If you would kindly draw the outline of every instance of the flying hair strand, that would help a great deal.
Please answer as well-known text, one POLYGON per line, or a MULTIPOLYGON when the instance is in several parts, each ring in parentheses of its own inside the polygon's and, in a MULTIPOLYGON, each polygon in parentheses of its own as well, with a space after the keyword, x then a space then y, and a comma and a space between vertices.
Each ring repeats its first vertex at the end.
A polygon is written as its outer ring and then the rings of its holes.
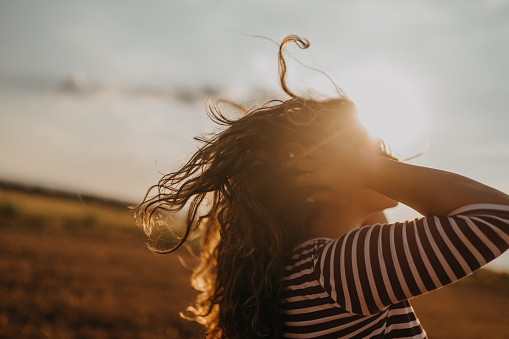
POLYGON ((283 53, 287 45, 292 42, 296 43, 298 47, 302 49, 306 49, 310 47, 310 44, 308 40, 295 35, 290 35, 285 37, 281 43, 279 47, 278 60, 278 66, 279 80, 282 88, 284 92, 294 99, 297 95, 291 91, 288 87, 286 82, 287 72, 287 68, 285 59, 283 53))

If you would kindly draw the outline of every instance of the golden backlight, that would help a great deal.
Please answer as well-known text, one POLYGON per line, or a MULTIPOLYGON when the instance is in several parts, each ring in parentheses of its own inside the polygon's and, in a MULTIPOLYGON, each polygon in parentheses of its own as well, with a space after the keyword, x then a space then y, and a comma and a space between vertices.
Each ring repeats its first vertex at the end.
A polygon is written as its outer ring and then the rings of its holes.
POLYGON ((421 94, 414 81, 399 71, 384 64, 375 64, 362 70, 352 71, 351 76, 346 79, 344 88, 347 94, 355 103, 358 109, 360 120, 372 134, 381 138, 385 141, 395 154, 399 154, 403 158, 417 154, 425 150, 429 132, 429 121, 426 109, 426 105, 421 98, 421 94))

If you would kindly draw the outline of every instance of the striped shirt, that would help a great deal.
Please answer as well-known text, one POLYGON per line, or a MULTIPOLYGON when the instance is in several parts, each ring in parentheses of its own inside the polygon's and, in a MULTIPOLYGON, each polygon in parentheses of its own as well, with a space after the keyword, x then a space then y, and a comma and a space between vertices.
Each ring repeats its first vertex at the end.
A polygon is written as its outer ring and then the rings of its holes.
POLYGON ((427 338, 425 333, 408 300, 451 283, 471 273, 503 253, 509 246, 509 206, 486 204, 477 204, 460 208, 445 217, 429 216, 402 223, 373 225, 354 229, 335 240, 322 238, 309 240, 295 248, 285 270, 280 305, 285 326, 284 338, 427 338))

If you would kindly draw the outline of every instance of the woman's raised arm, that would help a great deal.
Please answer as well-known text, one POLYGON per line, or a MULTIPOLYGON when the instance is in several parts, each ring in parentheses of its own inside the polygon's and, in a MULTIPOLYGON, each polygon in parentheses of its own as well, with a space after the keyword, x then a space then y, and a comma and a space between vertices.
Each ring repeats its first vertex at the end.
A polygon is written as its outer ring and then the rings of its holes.
MULTIPOLYGON (((371 189, 409 206, 424 215, 432 214, 445 216, 457 208, 468 205, 483 203, 492 204, 509 205, 509 195, 473 180, 460 175, 440 170, 412 165, 395 161, 385 157, 371 154, 344 144, 331 149, 315 151, 299 164, 299 169, 309 174, 300 175, 299 181, 301 185, 314 185, 325 186, 338 193, 360 189, 371 189)), ((313 200, 327 200, 329 193, 325 192, 314 193, 313 200)))
POLYGON ((500 191, 460 175, 444 171, 402 163, 381 157, 370 157, 371 165, 365 180, 366 187, 372 189, 403 203, 413 208, 422 214, 446 215, 460 207, 468 205, 481 203, 492 204, 509 205, 509 196, 500 191))

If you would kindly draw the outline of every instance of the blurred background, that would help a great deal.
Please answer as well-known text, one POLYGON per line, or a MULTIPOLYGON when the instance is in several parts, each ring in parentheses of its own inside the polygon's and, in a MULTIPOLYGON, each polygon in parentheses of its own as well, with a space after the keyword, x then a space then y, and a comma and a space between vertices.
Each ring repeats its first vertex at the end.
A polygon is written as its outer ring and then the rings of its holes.
MULTIPOLYGON (((139 271, 121 272, 118 263, 130 255, 140 271, 155 260, 159 266, 145 272, 146 281, 133 283, 132 291, 111 302, 111 309, 139 309, 146 299, 162 304, 158 290, 172 291, 169 281, 176 277, 166 269, 173 258, 146 256, 141 237, 123 203, 139 202, 150 185, 183 162, 199 145, 191 139, 214 128, 205 115, 205 99, 227 98, 250 105, 261 104, 268 98, 286 99, 277 83, 277 47, 271 40, 278 42, 287 34, 296 34, 311 40, 311 49, 304 51, 290 45, 289 82, 296 93, 305 94, 311 89, 333 95, 333 85, 318 69, 331 77, 357 105, 362 120, 373 133, 383 138, 402 159, 426 151, 412 163, 458 172, 509 193, 509 0, 395 1, 269 1, 197 0, 187 1, 139 0, 119 1, 0 0, 0 154, 2 262, 4 303, 0 308, 0 333, 8 337, 21 330, 27 337, 74 337, 80 327, 86 337, 107 337, 119 328, 133 326, 129 316, 103 325, 101 317, 89 315, 87 326, 73 322, 66 310, 88 310, 113 294, 117 283, 141 276, 139 271), (69 269, 77 262, 70 259, 54 269, 55 258, 67 258, 71 251, 95 249, 81 275, 94 276, 95 260, 103 260, 102 269, 111 265, 120 275, 96 280, 112 282, 88 300, 86 284, 71 291, 61 288, 69 269), (66 295, 49 305, 36 281, 58 275, 59 279, 47 283, 66 295), (126 298, 141 300, 137 305, 120 304, 126 298), (136 287, 155 292, 142 298, 136 287), (36 307, 40 315, 27 315, 27 309, 36 307), (159 285, 150 282, 155 269, 159 285), (134 248, 140 253, 136 256, 129 250, 134 248), (69 316, 59 322, 62 312, 69 316), (31 299, 26 305, 19 300, 31 299)), ((157 313, 175 312, 165 318, 146 314, 137 324, 132 337, 191 337, 197 335, 195 329, 186 330, 177 318, 178 308, 157 313), (148 333, 142 332, 156 320, 167 325, 148 333)), ((388 212, 391 221, 418 217, 416 212, 402 205, 388 212)), ((508 253, 490 265, 491 270, 509 272, 508 253)), ((497 313, 509 314, 507 306, 497 313)), ((147 305, 147 313, 157 309, 147 305)))

